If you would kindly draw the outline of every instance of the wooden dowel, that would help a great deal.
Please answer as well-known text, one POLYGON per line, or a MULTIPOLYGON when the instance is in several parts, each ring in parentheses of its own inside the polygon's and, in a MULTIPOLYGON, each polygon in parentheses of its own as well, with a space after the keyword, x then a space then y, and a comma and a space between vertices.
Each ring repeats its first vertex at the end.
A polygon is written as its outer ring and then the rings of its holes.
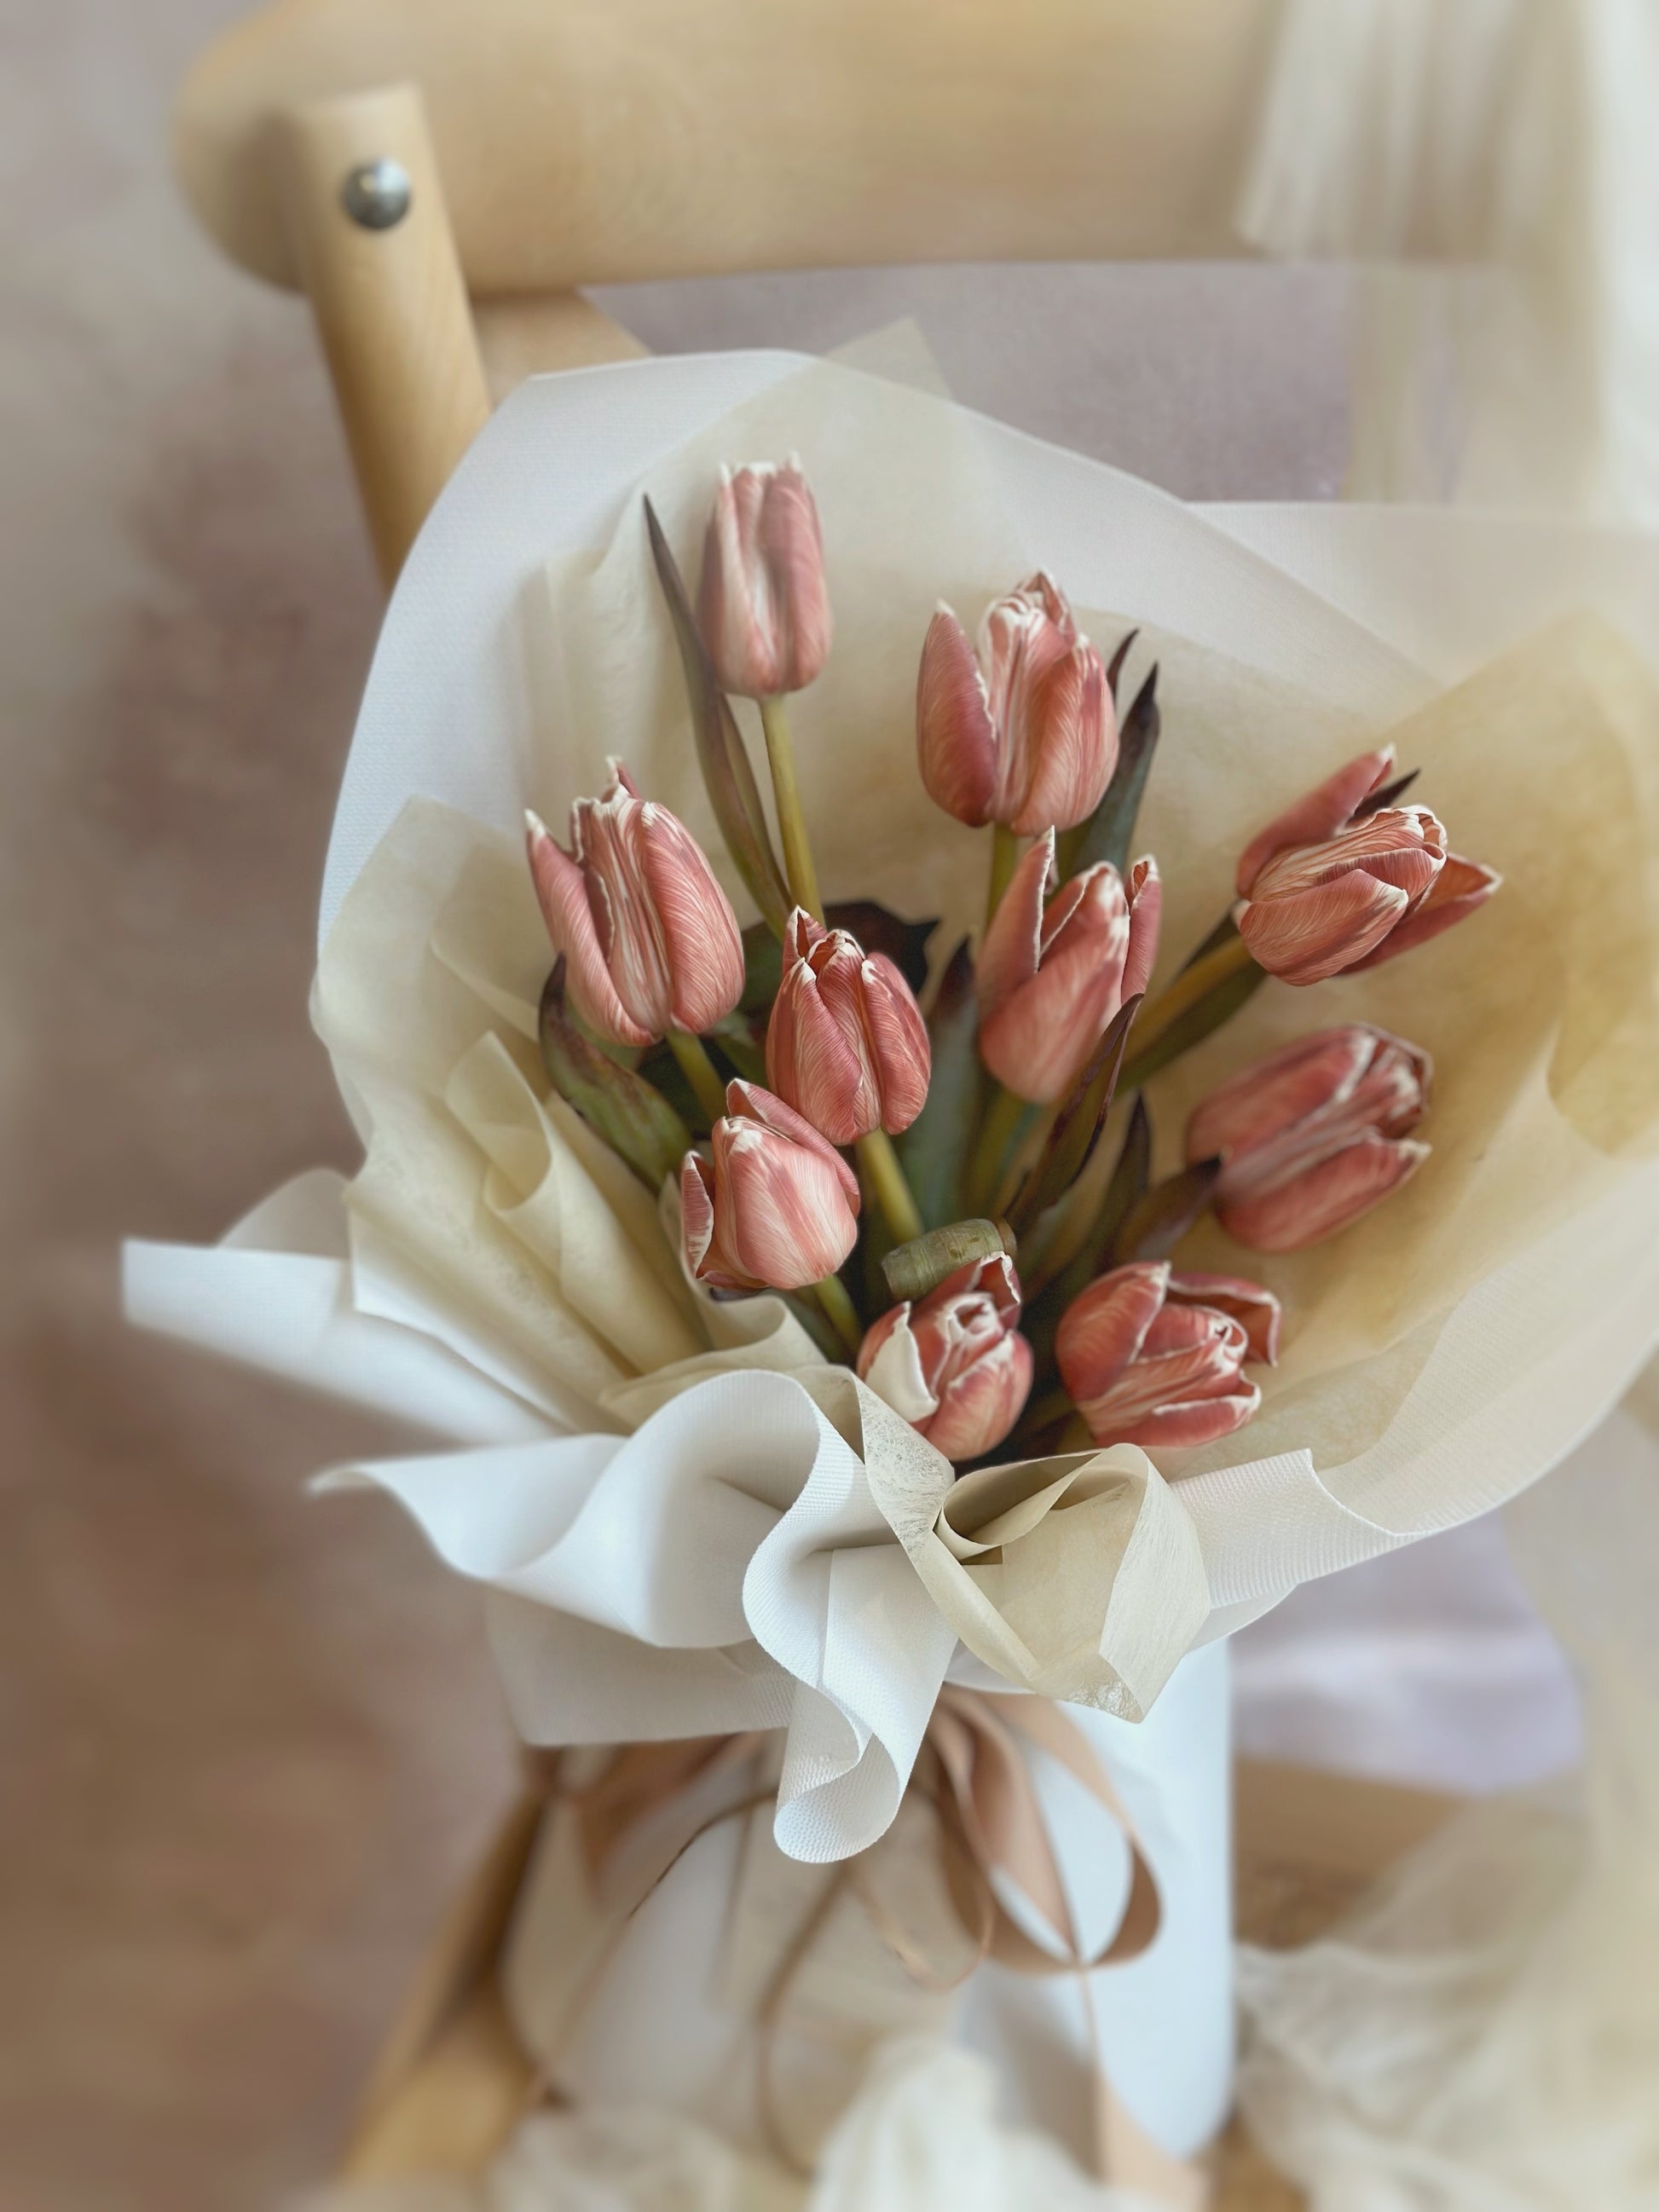
POLYGON ((281 117, 281 191, 303 286, 311 301, 328 362, 380 569, 390 585, 435 498, 490 410, 485 376, 419 89, 400 85, 292 107, 281 117))

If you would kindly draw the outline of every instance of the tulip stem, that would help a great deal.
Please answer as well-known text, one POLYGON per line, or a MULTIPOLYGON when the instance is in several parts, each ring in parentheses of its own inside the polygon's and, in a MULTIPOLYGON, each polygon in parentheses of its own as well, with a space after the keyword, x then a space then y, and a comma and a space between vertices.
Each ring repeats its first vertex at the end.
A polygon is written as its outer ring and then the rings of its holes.
POLYGON ((823 923, 824 916, 797 782, 793 748, 782 696, 763 697, 758 702, 769 759, 788 887, 796 903, 805 909, 816 922, 823 923))
POLYGON ((1011 829, 1000 823, 994 824, 991 868, 988 896, 987 915, 988 927, 994 916, 1018 864, 1020 857, 1020 842, 1011 829))
POLYGON ((701 1039, 689 1032, 670 1029, 665 1040, 711 1126, 726 1114, 726 1088, 701 1039))
POLYGON ((1000 1193, 1000 1180, 1004 1162, 1025 1110, 1026 1103, 1000 1083, 994 1091, 981 1122, 970 1161, 967 1186, 971 1200, 987 1207, 1000 1193))
POLYGON ((1142 1006, 1130 1035, 1132 1050, 1117 1086, 1121 1094, 1136 1087, 1136 1069, 1152 1047, 1208 993, 1253 965, 1253 957, 1242 936, 1231 936, 1182 970, 1164 990, 1142 1006))
POLYGON ((857 1140, 856 1151, 870 1194, 885 1218, 898 1244, 907 1243, 924 1234, 925 1224, 888 1134, 879 1127, 857 1140))
POLYGON ((819 1303, 848 1352, 856 1355, 861 1345, 862 1333, 850 1296, 838 1276, 831 1274, 812 1285, 819 1303))

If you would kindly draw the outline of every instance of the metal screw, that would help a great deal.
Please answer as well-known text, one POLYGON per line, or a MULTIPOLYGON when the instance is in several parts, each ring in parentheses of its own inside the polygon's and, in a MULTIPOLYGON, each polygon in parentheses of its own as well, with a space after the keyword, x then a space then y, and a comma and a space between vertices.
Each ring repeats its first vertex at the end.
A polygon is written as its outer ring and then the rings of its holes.
POLYGON ((340 195, 343 207, 354 223, 370 230, 386 230, 397 225, 407 212, 412 198, 410 178, 401 164, 389 158, 382 158, 355 167, 344 178, 340 195))

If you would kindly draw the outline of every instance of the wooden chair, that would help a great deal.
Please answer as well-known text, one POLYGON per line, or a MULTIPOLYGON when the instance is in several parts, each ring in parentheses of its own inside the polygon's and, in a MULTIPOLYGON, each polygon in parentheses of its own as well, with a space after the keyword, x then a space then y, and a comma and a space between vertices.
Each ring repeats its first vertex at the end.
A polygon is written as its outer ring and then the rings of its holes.
MULTIPOLYGON (((184 84, 175 118, 176 161, 204 225, 244 269, 308 295, 328 360, 377 556, 389 584, 435 496, 497 397, 528 373, 636 356, 646 349, 580 295, 581 284, 764 270, 953 260, 1227 258, 1243 251, 1230 219, 1237 178, 1279 13, 1279 0, 277 0, 210 48, 184 84)), ((517 2112, 526 2076, 493 1987, 492 1969, 537 1817, 527 1798, 452 1916, 386 2047, 348 2165, 363 2177, 483 2156, 517 2112)), ((1245 1764, 1238 1790, 1240 1920, 1260 1941, 1298 1941, 1445 1813, 1444 1802, 1419 1793, 1245 1764)), ((1266 2208, 1291 2199, 1239 2153, 1224 2201, 1266 2208)))
POLYGON ((388 580, 496 392, 532 370, 627 356, 644 349, 581 297, 579 285, 748 270, 951 260, 1223 257, 1240 252, 1230 210, 1279 3, 1273 0, 278 0, 210 47, 183 86, 174 120, 176 166, 199 217, 233 258, 258 276, 306 291, 317 315, 380 562, 388 580))

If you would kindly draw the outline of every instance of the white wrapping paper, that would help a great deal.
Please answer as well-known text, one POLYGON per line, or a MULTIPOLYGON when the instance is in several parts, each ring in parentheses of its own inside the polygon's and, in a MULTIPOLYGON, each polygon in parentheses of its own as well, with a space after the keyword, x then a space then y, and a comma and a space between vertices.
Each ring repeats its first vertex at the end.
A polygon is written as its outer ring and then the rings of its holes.
MULTIPOLYGON (((531 1739, 572 1743, 764 1728, 784 1731, 775 1841, 790 1857, 829 1862, 866 1847, 893 1820, 939 1683, 951 1668, 1092 1705, 1108 1729, 1145 1720, 1182 1659, 1316 1576, 1489 1508, 1544 1472, 1601 1416, 1659 1337, 1659 1188, 1650 855, 1659 841, 1659 726, 1650 676, 1612 634, 1581 622, 1437 702, 1437 676, 1410 657, 1409 575, 1372 611, 1352 559, 1339 606, 1270 558, 1152 489, 915 393, 779 355, 636 363, 526 386, 491 422, 434 511, 390 608, 348 767, 325 881, 317 1015, 368 1153, 349 1189, 305 1178, 210 1253, 135 1247, 127 1282, 136 1318, 426 1424, 444 1449, 334 1474, 392 1491, 453 1567, 482 1583, 514 1716, 531 1739), (803 785, 827 890, 944 916, 941 951, 981 904, 983 855, 921 798, 908 728, 915 647, 941 591, 968 614, 1040 560, 1059 574, 1100 636, 1138 621, 1163 662, 1166 740, 1143 827, 1170 884, 1164 945, 1177 958, 1223 903, 1240 837, 1362 740, 1402 722, 1462 843, 1509 871, 1504 899, 1463 932, 1320 1000, 1269 988, 1231 1032, 1163 1079, 1154 1115, 1171 1129, 1192 1087, 1291 1028, 1361 1013, 1426 1035, 1443 1059, 1437 1158, 1402 1199, 1326 1252, 1261 1270, 1291 1294, 1287 1358, 1243 1464, 1227 1451, 1163 1471, 1132 1448, 1047 1464, 965 1526, 945 1462, 842 1370, 826 1369, 779 1301, 719 1308, 687 1292, 647 1198, 540 1082, 532 1040, 547 951, 516 849, 526 799, 555 822, 613 750, 713 844, 638 520, 641 475, 686 558, 715 463, 800 448, 823 505, 840 641, 829 675, 798 703, 803 785)), ((1208 1778, 1174 1821, 1159 1867, 1167 1920, 1122 2044, 1157 2051, 1149 2020, 1206 2021, 1191 2066, 1148 2062, 1139 2117, 1174 2150, 1199 2142, 1225 2099, 1224 1839, 1217 1810, 1218 1674, 1200 1696, 1146 1777, 1152 1810, 1181 1805, 1182 1775, 1208 1778)), ((982 2033, 1006 2055, 1028 1999, 1076 2057, 1048 1995, 1003 1991, 982 2033)), ((1278 526, 1316 574, 1327 542, 1312 520, 1278 526)), ((1558 569, 1576 586, 1589 568, 1558 541, 1558 569)))

